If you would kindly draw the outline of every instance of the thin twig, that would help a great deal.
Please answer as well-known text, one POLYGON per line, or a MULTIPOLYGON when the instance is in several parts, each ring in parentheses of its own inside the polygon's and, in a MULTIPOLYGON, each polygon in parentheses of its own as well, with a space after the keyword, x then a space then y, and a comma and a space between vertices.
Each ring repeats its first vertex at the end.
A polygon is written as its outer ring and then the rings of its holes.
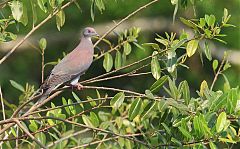
POLYGON ((28 136, 40 146, 45 149, 47 149, 47 147, 46 147, 32 135, 20 122, 19 120, 15 120, 15 122, 28 136))
POLYGON ((2 92, 1 87, 1 85, 0 88, 0 96, 2 108, 3 118, 4 121, 6 119, 5 110, 4 102, 3 99, 4 101, 2 92))
POLYGON ((72 0, 70 1, 65 4, 59 9, 58 9, 52 13, 47 16, 49 17, 47 17, 41 22, 36 26, 32 28, 32 30, 26 34, 26 36, 15 45, 7 54, 0 59, 0 64, 2 64, 16 49, 29 37, 38 29, 53 17, 61 10, 66 8, 67 7, 75 1, 77 0, 72 0))
POLYGON ((132 63, 128 65, 122 67, 118 69, 116 69, 107 73, 103 74, 93 78, 79 82, 82 84, 87 83, 100 78, 104 77, 117 72, 121 70, 125 69, 138 64, 147 60, 153 57, 154 56, 158 55, 159 54, 166 53, 164 52, 168 51, 168 49, 164 50, 163 50, 159 52, 154 55, 151 55, 139 60, 132 63))
POLYGON ((44 80, 44 56, 45 50, 43 49, 41 49, 41 59, 42 57, 41 62, 41 84, 43 84, 44 80))
POLYGON ((86 129, 81 130, 73 133, 64 137, 60 138, 62 139, 56 140, 56 141, 51 143, 47 146, 48 148, 53 146, 57 144, 62 142, 63 141, 75 136, 79 135, 86 132, 90 130, 91 129, 86 128, 86 129))
POLYGON ((110 49, 106 52, 103 53, 94 59, 94 61, 98 60, 99 59, 105 55, 107 53, 109 53, 117 49, 127 42, 129 41, 126 41, 128 40, 124 41, 116 46, 110 49))
POLYGON ((224 55, 223 59, 218 69, 217 73, 216 73, 210 88, 211 91, 213 89, 215 82, 216 82, 218 77, 221 72, 223 67, 226 60, 226 55, 224 55))
MULTIPOLYGON (((136 69, 132 70, 132 71, 127 73, 114 76, 110 77, 103 78, 101 79, 97 79, 90 81, 86 83, 82 83, 84 84, 86 84, 93 83, 103 81, 110 80, 123 77, 128 76, 133 76, 135 73, 136 72, 139 70, 140 70, 148 66, 149 66, 150 63, 147 64, 142 66, 136 69)), ((140 73, 139 75, 141 75, 140 73)))
POLYGON ((4 8, 8 2, 12 1, 11 0, 7 0, 0 3, 0 8, 4 8))
POLYGON ((122 19, 111 28, 102 36, 101 37, 94 45, 95 47, 102 39, 103 41, 103 37, 104 38, 111 32, 121 24, 127 20, 131 17, 136 14, 140 11, 147 8, 149 6, 159 1, 160 0, 154 0, 140 7, 136 10, 131 13, 124 18, 122 19))
POLYGON ((113 135, 114 136, 118 136, 126 139, 131 140, 135 142, 137 142, 147 147, 151 148, 151 146, 150 146, 146 143, 136 139, 129 137, 126 135, 119 134, 106 130, 99 128, 92 127, 82 124, 68 120, 66 120, 59 118, 55 117, 51 117, 45 116, 47 117, 25 117, 17 119, 19 120, 33 120, 48 119, 52 119, 64 122, 75 125, 76 126, 90 129, 94 131, 97 131, 113 135))

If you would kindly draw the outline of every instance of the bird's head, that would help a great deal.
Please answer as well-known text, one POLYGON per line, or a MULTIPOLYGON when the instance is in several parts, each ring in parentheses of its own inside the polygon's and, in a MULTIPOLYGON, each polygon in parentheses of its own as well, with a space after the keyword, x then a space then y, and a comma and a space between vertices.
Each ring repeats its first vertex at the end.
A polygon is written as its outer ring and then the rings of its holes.
POLYGON ((95 30, 95 29, 90 27, 86 27, 83 31, 83 36, 86 37, 99 36, 95 30))

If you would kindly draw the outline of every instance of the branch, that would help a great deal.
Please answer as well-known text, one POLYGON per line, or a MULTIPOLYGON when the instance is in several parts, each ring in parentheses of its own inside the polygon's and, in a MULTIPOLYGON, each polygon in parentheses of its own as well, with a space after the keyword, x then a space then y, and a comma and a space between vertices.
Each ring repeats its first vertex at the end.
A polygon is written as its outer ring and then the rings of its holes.
POLYGON ((15 120, 15 123, 28 135, 31 139, 32 137, 32 141, 33 140, 40 146, 45 149, 47 149, 47 147, 46 147, 32 135, 20 122, 19 120, 15 120))
POLYGON ((67 120, 61 119, 62 118, 52 117, 25 117, 23 118, 19 118, 19 120, 34 120, 47 119, 51 119, 60 121, 75 125, 76 126, 85 128, 90 129, 94 131, 98 131, 104 133, 110 134, 114 136, 118 136, 126 139, 131 140, 135 142, 137 142, 149 148, 153 148, 151 146, 146 143, 136 139, 128 137, 127 135, 118 134, 110 131, 98 128, 92 127, 78 123, 67 120))
POLYGON ((104 77, 119 71, 130 67, 136 65, 149 59, 156 55, 161 54, 169 50, 167 49, 165 50, 163 50, 154 55, 151 55, 139 60, 132 63, 128 65, 122 67, 118 69, 116 69, 107 73, 103 74, 93 78, 79 82, 82 84, 86 83, 91 82, 94 80, 104 77))
POLYGON ((81 134, 86 132, 90 130, 91 129, 86 128, 86 129, 78 131, 74 133, 67 136, 63 137, 58 140, 51 143, 47 146, 49 148, 59 143, 60 143, 65 140, 70 138, 81 134))
POLYGON ((0 85, 0 98, 2 107, 3 119, 4 121, 6 119, 5 112, 5 108, 3 98, 1 87, 0 85))
POLYGON ((103 37, 104 38, 111 32, 121 24, 125 21, 127 20, 134 15, 140 11, 155 3, 159 1, 160 0, 154 0, 140 7, 136 10, 124 18, 111 28, 102 36, 101 37, 94 45, 94 48, 102 39, 103 41, 103 37))
POLYGON ((7 0, 0 3, 0 8, 4 8, 8 2, 12 1, 11 0, 7 0))
POLYGON ((215 83, 216 82, 218 77, 221 72, 222 69, 227 57, 226 56, 225 54, 223 58, 223 59, 218 69, 217 73, 216 73, 213 81, 211 85, 210 90, 212 91, 213 88, 215 83))
POLYGON ((27 34, 26 35, 23 39, 18 42, 7 54, 0 59, 0 64, 2 64, 16 49, 31 35, 38 29, 48 21, 54 16, 61 10, 66 8, 67 7, 76 0, 73 0, 68 2, 59 9, 58 9, 52 13, 48 15, 48 17, 46 18, 36 26, 32 28, 32 30, 27 34))

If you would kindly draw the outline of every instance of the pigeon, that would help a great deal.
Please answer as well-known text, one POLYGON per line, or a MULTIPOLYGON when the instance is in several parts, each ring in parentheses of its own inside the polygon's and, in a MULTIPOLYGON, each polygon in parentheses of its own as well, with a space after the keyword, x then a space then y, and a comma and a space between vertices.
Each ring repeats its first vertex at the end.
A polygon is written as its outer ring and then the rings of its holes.
POLYGON ((48 77, 41 86, 40 89, 42 89, 43 93, 41 97, 38 102, 38 103, 42 101, 48 97, 53 90, 57 88, 61 85, 67 83, 73 87, 77 87, 78 90, 81 90, 83 86, 77 81, 81 78, 79 77, 84 74, 90 66, 93 60, 94 50, 94 46, 92 42, 91 37, 95 36, 99 36, 95 30, 96 29, 89 27, 87 27, 83 30, 81 40, 80 42, 75 49, 64 57, 52 70, 49 76, 48 77))

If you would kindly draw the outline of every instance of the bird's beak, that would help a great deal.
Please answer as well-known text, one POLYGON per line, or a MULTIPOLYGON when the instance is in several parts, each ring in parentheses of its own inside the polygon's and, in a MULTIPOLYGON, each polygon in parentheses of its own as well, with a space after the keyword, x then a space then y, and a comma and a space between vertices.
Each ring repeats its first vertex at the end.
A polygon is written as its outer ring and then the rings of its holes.
POLYGON ((96 32, 94 36, 100 37, 101 36, 97 33, 96 32))

